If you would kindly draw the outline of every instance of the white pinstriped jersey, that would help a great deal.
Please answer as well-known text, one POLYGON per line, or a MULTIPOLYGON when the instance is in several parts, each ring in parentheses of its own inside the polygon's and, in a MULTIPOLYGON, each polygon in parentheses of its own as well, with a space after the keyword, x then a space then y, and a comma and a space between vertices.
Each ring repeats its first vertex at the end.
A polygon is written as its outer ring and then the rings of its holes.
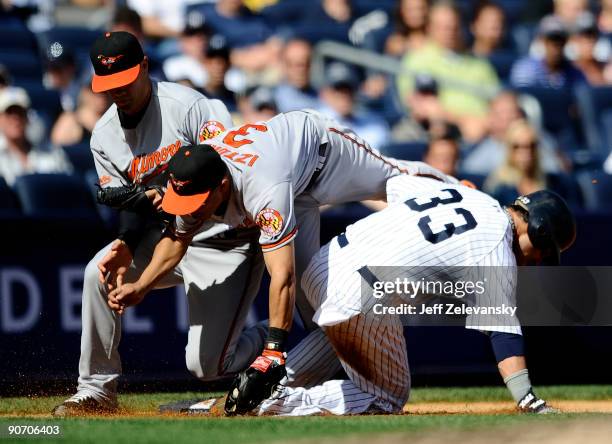
MULTIPOLYGON (((515 306, 516 272, 516 260, 512 250, 512 231, 508 216, 495 200, 483 193, 463 186, 444 183, 431 179, 402 175, 390 179, 387 183, 389 207, 347 227, 345 235, 348 245, 341 247, 335 239, 318 254, 327 256, 326 261, 315 256, 310 267, 318 267, 320 271, 309 273, 310 281, 305 278, 302 284, 312 304, 318 308, 314 320, 320 325, 334 325, 372 307, 363 304, 361 292, 362 276, 358 271, 364 267, 415 267, 411 280, 474 281, 486 275, 486 292, 475 300, 476 306, 515 306)), ((490 315, 469 315, 465 321, 468 328, 521 333, 517 320, 505 314, 500 316, 490 315)), ((379 280, 392 280, 397 270, 389 268, 390 276, 375 276, 379 280)), ((376 303, 376 299, 370 298, 367 303, 376 303)))
MULTIPOLYGON (((416 279, 431 266, 440 271, 438 276, 430 274, 422 277, 430 280, 477 279, 472 270, 488 269, 486 276, 490 278, 486 300, 475 300, 476 304, 498 305, 504 303, 513 305, 516 283, 516 260, 512 251, 512 231, 508 216, 495 200, 480 192, 466 187, 401 174, 386 181, 389 207, 348 227, 345 234, 336 238, 322 248, 313 258, 300 283, 315 311, 314 321, 326 328, 325 335, 316 329, 290 353, 287 360, 288 380, 281 392, 262 403, 258 413, 298 416, 321 413, 357 414, 373 410, 399 412, 408 398, 411 383, 406 346, 400 317, 376 315, 361 303, 362 267, 391 266, 417 270, 411 278, 416 279), (347 373, 349 380, 330 380, 339 362, 347 373), (456 270, 455 274, 444 270, 456 270), (332 355, 335 350, 338 361, 332 355)), ((469 328, 520 333, 520 326, 515 318, 488 323, 489 318, 468 317, 465 324, 469 328)), ((387 276, 375 276, 382 281, 387 276)))

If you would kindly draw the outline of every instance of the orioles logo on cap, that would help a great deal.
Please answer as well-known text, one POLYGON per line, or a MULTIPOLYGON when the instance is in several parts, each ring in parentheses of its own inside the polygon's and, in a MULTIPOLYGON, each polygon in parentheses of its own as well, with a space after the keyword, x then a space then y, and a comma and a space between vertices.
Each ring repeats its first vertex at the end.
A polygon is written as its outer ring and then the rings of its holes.
POLYGON ((171 172, 170 177, 170 181, 172 185, 175 190, 180 192, 185 186, 189 185, 192 181, 193 180, 189 180, 181 181, 175 178, 173 174, 171 172))
POLYGON ((113 64, 123 57, 123 55, 111 56, 105 56, 101 54, 97 56, 97 57, 101 64, 105 66, 109 69, 111 68, 113 64))

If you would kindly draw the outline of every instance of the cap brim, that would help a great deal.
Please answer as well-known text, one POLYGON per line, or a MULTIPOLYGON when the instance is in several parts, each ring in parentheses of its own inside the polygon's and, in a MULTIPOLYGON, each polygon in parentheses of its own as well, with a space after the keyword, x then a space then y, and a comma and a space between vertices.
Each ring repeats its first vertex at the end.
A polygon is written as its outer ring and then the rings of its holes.
POLYGON ((140 64, 136 65, 136 66, 120 72, 103 76, 94 74, 91 85, 93 93, 98 93, 103 92, 128 85, 135 81, 139 74, 140 70, 140 64))
POLYGON ((162 203, 162 208, 166 213, 181 216, 190 214, 196 211, 205 203, 209 196, 210 191, 193 195, 185 195, 185 196, 177 194, 172 185, 169 182, 162 203))

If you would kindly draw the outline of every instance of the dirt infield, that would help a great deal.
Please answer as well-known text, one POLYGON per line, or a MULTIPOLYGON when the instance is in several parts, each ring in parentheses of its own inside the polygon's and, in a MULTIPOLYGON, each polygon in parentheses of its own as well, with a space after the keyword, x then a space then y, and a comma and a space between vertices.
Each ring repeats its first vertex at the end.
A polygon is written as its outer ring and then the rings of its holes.
MULTIPOLYGON (((515 403, 511 402, 500 401, 496 402, 488 402, 479 401, 475 402, 423 402, 409 403, 404 407, 403 414, 408 415, 457 415, 461 414, 480 415, 509 414, 516 413, 515 403)), ((548 403, 563 413, 612 413, 612 400, 554 400, 548 403)), ((85 416, 112 419, 141 418, 152 418, 156 417, 166 419, 192 417, 197 418, 203 415, 191 415, 176 413, 159 413, 158 409, 144 410, 135 410, 122 408, 118 412, 111 414, 83 415, 85 416)), ((203 416, 225 417, 221 407, 217 407, 212 414, 203 416)), ((0 414, 0 418, 12 418, 23 417, 23 414, 0 414)), ((24 415, 30 417, 47 418, 52 415, 37 413, 24 415)))
MULTIPOLYGON (((425 415, 436 414, 498 414, 511 413, 516 411, 514 402, 471 402, 467 403, 455 402, 420 402, 418 403, 408 403, 404 408, 404 413, 425 415)), ((550 401, 549 404, 564 413, 612 413, 612 400, 562 400, 557 401, 550 401)))

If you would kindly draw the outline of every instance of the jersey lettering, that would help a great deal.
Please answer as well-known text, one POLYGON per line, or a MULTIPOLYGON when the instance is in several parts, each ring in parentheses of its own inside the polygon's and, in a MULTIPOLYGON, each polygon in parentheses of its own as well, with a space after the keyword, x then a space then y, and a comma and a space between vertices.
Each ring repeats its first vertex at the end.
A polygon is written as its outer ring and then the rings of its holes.
MULTIPOLYGON (((425 239, 432 244, 436 244, 445 240, 456 234, 458 235, 476 228, 477 222, 470 211, 463 208, 454 208, 456 213, 464 217, 466 223, 462 225, 457 226, 452 223, 448 223, 444 225, 445 229, 434 234, 429 225, 432 221, 430 216, 424 216, 420 218, 417 224, 425 239)), ((461 202, 464 197, 455 189, 448 188, 440 191, 448 192, 451 196, 447 198, 443 198, 434 196, 428 202, 421 204, 417 203, 415 197, 404 202, 411 210, 419 212, 425 211, 438 206, 461 202)))
POLYGON ((245 145, 253 143, 253 141, 247 138, 237 139, 238 136, 245 137, 248 135, 250 128, 260 132, 267 132, 268 130, 267 126, 262 124, 246 124, 236 130, 230 131, 227 133, 223 139, 223 143, 228 145, 234 148, 239 148, 245 145))

